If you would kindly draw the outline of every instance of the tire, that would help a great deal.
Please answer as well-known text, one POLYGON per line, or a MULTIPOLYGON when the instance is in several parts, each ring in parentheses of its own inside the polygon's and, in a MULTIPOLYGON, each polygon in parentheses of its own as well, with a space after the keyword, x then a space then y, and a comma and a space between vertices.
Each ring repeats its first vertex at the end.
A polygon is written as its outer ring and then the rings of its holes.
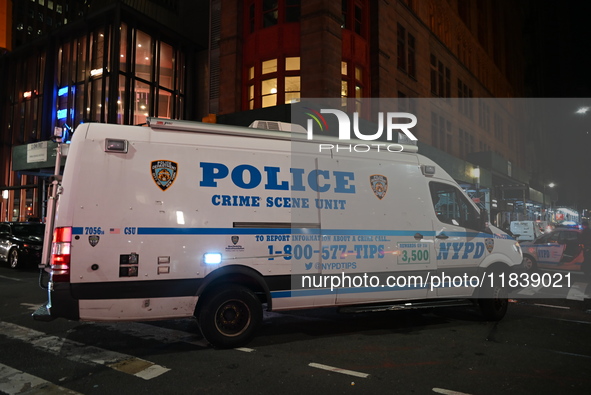
POLYGON ((508 290, 505 288, 496 285, 492 287, 483 289, 483 297, 478 300, 480 310, 485 320, 490 321, 500 321, 505 315, 508 308, 508 290))
POLYGON ((205 299, 197 316, 201 331, 206 340, 215 347, 222 348, 233 348, 245 345, 253 338, 258 327, 262 321, 263 314, 262 305, 254 293, 247 288, 240 286, 232 285, 224 289, 219 288, 205 295, 205 299))
POLYGON ((13 248, 13 249, 9 251, 8 258, 8 263, 11 269, 19 269, 21 265, 20 266, 19 257, 19 253, 17 249, 13 248))
POLYGON ((527 273, 535 272, 537 268, 537 263, 535 259, 531 256, 529 255, 525 255, 524 254, 522 263, 523 269, 523 271, 527 273))

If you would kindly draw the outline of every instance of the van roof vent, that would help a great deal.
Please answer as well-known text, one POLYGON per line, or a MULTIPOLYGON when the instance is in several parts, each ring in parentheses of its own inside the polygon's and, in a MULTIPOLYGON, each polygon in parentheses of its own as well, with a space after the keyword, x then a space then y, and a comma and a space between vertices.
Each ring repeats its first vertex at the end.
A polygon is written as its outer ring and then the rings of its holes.
POLYGON ((282 122, 274 121, 256 120, 249 125, 250 128, 264 129, 267 130, 282 131, 300 133, 307 133, 305 129, 301 125, 297 124, 282 122))
POLYGON ((270 130, 281 130, 280 127, 279 122, 269 121, 260 121, 258 128, 270 130))

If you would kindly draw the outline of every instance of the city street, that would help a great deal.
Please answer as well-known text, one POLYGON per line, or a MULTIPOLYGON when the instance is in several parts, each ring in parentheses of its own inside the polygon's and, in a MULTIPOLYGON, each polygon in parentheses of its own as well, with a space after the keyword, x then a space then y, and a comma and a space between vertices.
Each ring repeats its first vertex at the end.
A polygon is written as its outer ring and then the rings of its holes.
POLYGON ((140 393, 185 394, 295 394, 308 393, 339 394, 393 393, 442 394, 588 394, 591 390, 591 341, 591 307, 588 286, 581 277, 557 299, 559 295, 543 289, 522 289, 512 292, 508 315, 499 323, 483 322, 477 312, 455 308, 419 313, 410 311, 354 314, 338 314, 334 308, 267 314, 257 337, 245 348, 225 350, 210 349, 204 342, 193 319, 143 323, 83 323, 58 320, 47 323, 34 321, 30 314, 46 300, 35 271, 13 271, 2 265, 0 272, 0 392, 8 394, 80 393, 85 394, 140 393))

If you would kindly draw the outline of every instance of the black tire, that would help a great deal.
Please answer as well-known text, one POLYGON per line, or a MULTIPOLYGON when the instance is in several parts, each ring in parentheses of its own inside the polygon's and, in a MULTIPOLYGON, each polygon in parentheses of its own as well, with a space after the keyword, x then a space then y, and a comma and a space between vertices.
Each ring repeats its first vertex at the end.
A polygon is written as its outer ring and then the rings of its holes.
POLYGON ((205 295, 203 303, 198 314, 198 321, 203 335, 207 341, 215 347, 224 348, 231 348, 243 346, 253 338, 258 327, 262 321, 263 314, 262 305, 254 293, 247 288, 240 286, 232 285, 224 289, 219 288, 205 295))
POLYGON ((508 293, 507 289, 496 285, 492 286, 493 287, 482 289, 483 293, 478 301, 481 313, 487 321, 500 321, 505 315, 508 308, 508 293))
POLYGON ((529 255, 525 255, 524 254, 522 263, 523 271, 527 273, 535 272, 537 269, 537 263, 535 259, 531 256, 529 255))
POLYGON ((19 258, 19 254, 18 249, 14 248, 9 251, 8 258, 7 260, 10 267, 10 268, 15 269, 19 269, 21 265, 20 266, 19 258))

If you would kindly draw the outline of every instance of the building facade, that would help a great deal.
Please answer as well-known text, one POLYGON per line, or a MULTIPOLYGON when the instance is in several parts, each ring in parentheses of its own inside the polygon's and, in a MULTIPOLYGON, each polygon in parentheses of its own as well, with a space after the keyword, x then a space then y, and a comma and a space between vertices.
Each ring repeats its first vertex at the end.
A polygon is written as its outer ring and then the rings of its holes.
POLYGON ((3 191, 0 219, 5 220, 25 220, 32 217, 43 217, 48 178, 53 172, 51 138, 57 130, 67 136, 79 124, 85 122, 102 122, 124 124, 144 124, 147 116, 192 119, 195 95, 187 96, 186 89, 194 84, 199 72, 203 73, 204 61, 198 62, 199 54, 207 51, 208 4, 174 1, 88 1, 80 2, 40 0, 11 1, 12 37, 11 46, 0 60, 4 78, 1 82, 5 95, 0 100, 2 125, 0 129, 0 187, 3 191), (189 30, 200 17, 202 29, 189 30), (18 148, 26 148, 20 158, 18 148))

